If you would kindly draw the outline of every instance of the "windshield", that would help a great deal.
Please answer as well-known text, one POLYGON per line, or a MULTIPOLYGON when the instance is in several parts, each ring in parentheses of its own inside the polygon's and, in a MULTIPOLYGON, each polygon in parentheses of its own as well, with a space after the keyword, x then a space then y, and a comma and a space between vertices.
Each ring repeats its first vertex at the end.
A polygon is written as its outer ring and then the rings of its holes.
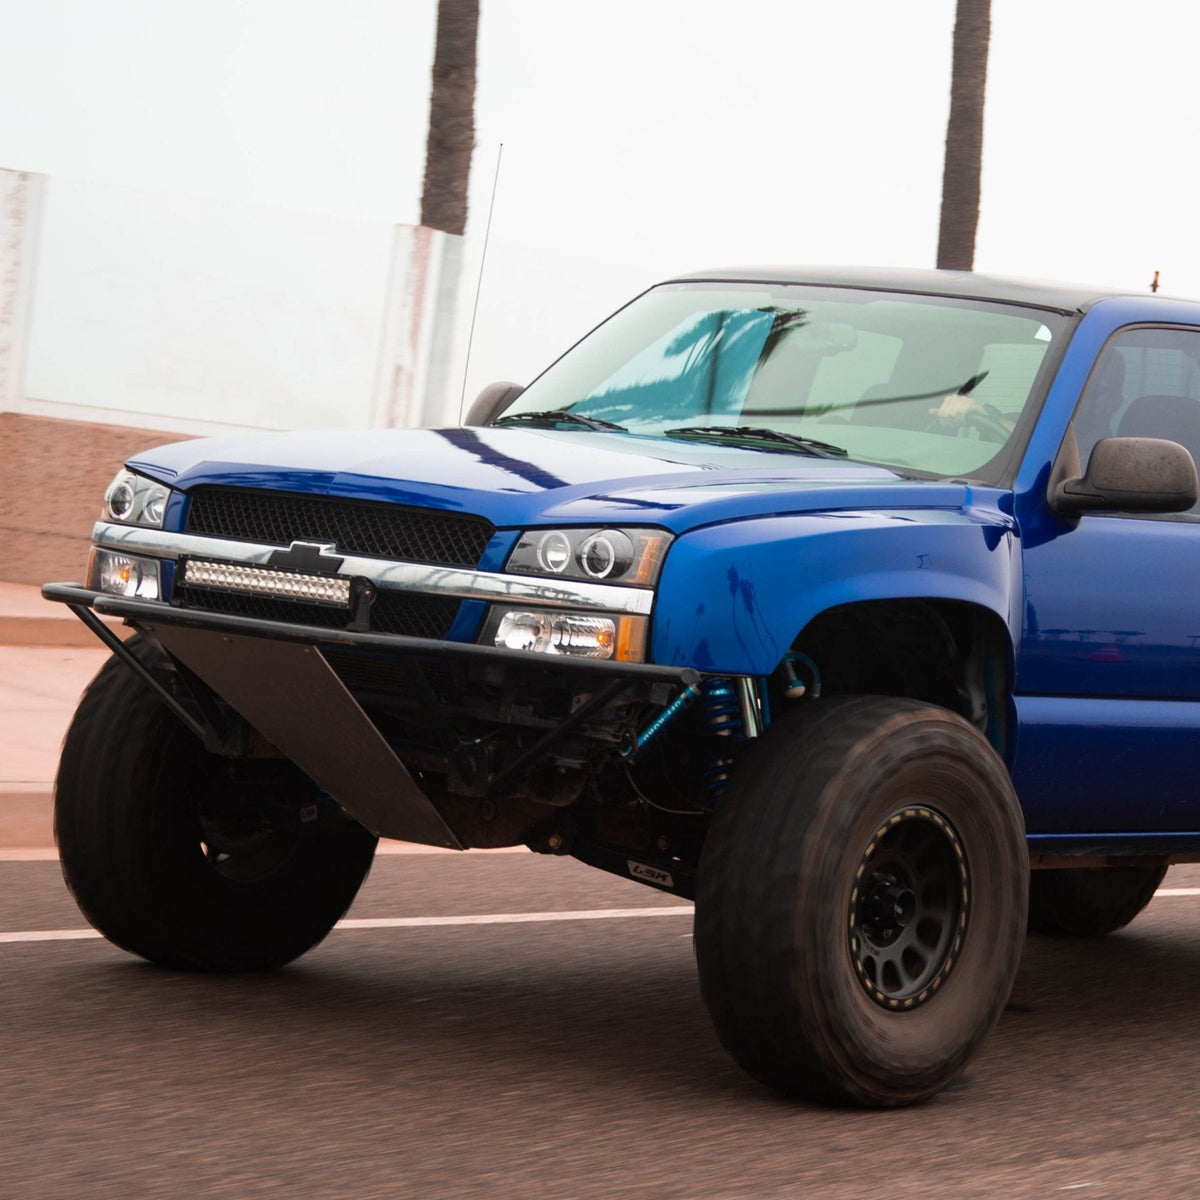
POLYGON ((608 423, 640 436, 728 441, 776 452, 799 452, 805 439, 855 460, 944 477, 993 478, 995 463, 1005 464, 1051 345, 1064 336, 1065 318, 1049 312, 978 301, 806 286, 720 283, 663 285, 643 295, 589 335, 529 386, 501 418, 551 421, 556 412, 608 423), (771 431, 789 436, 773 444, 771 431))

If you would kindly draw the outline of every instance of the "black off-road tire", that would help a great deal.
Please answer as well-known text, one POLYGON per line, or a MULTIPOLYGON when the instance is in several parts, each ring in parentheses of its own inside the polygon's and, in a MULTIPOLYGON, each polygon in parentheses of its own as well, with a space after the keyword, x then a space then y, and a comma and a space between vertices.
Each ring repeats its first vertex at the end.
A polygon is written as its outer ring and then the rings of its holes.
POLYGON ((978 732, 955 714, 920 702, 880 697, 834 697, 797 707, 750 745, 715 815, 699 864, 694 934, 702 993, 723 1044, 752 1075, 788 1093, 823 1101, 887 1107, 917 1102, 938 1092, 960 1073, 999 1017, 1016 975, 1025 933, 1029 866, 1021 810, 1002 762, 978 732))
MULTIPOLYGON (((114 944, 163 966, 223 973, 274 968, 294 959, 319 942, 348 908, 371 866, 377 839, 346 816, 290 763, 278 759, 242 764, 209 753, 125 664, 113 656, 86 690, 65 739, 56 783, 55 829, 65 881, 88 921, 114 944)), ((135 637, 130 644, 143 662, 159 665, 167 661, 158 648, 135 637)))
POLYGON ((1076 868, 1036 870, 1031 873, 1028 927, 1030 932, 1079 937, 1099 936, 1113 932, 1129 924, 1149 903, 1165 875, 1167 865, 1153 866, 1076 868))

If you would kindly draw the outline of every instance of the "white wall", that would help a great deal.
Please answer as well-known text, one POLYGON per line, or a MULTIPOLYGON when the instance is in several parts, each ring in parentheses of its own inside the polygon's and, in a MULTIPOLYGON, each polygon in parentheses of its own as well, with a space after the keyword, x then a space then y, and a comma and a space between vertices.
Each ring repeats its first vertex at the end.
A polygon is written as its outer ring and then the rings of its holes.
POLYGON ((456 419, 461 385, 457 283, 462 241, 430 230, 0 170, 0 406, 12 411, 190 432, 223 428, 304 429, 435 423, 456 419))
POLYGON ((31 291, 41 201, 43 178, 33 173, 0 170, 0 411, 11 409, 19 398, 22 384, 21 367, 24 358, 28 316, 28 304, 31 291))

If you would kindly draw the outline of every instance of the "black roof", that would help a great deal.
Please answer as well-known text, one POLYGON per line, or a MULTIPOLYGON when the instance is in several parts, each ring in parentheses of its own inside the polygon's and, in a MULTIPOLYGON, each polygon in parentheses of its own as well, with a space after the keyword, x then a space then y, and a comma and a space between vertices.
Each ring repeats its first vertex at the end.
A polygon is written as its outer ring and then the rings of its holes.
POLYGON ((845 287, 990 300, 1036 306, 1066 313, 1078 312, 1107 297, 1136 295, 1149 299, 1150 293, 1134 293, 1129 290, 1016 279, 968 272, 925 269, 820 266, 814 267, 779 266, 775 267, 727 268, 697 272, 675 277, 667 282, 723 282, 790 283, 845 287))

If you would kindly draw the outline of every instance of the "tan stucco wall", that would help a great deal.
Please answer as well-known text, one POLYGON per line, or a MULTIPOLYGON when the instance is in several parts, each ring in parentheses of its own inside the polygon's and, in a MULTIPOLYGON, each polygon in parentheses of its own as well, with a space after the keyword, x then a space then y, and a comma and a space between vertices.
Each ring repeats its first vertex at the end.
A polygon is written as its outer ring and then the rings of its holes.
POLYGON ((0 581, 31 584, 80 580, 85 566, 90 531, 99 514, 104 489, 123 461, 140 451, 167 442, 183 440, 182 434, 0 412, 0 581))

